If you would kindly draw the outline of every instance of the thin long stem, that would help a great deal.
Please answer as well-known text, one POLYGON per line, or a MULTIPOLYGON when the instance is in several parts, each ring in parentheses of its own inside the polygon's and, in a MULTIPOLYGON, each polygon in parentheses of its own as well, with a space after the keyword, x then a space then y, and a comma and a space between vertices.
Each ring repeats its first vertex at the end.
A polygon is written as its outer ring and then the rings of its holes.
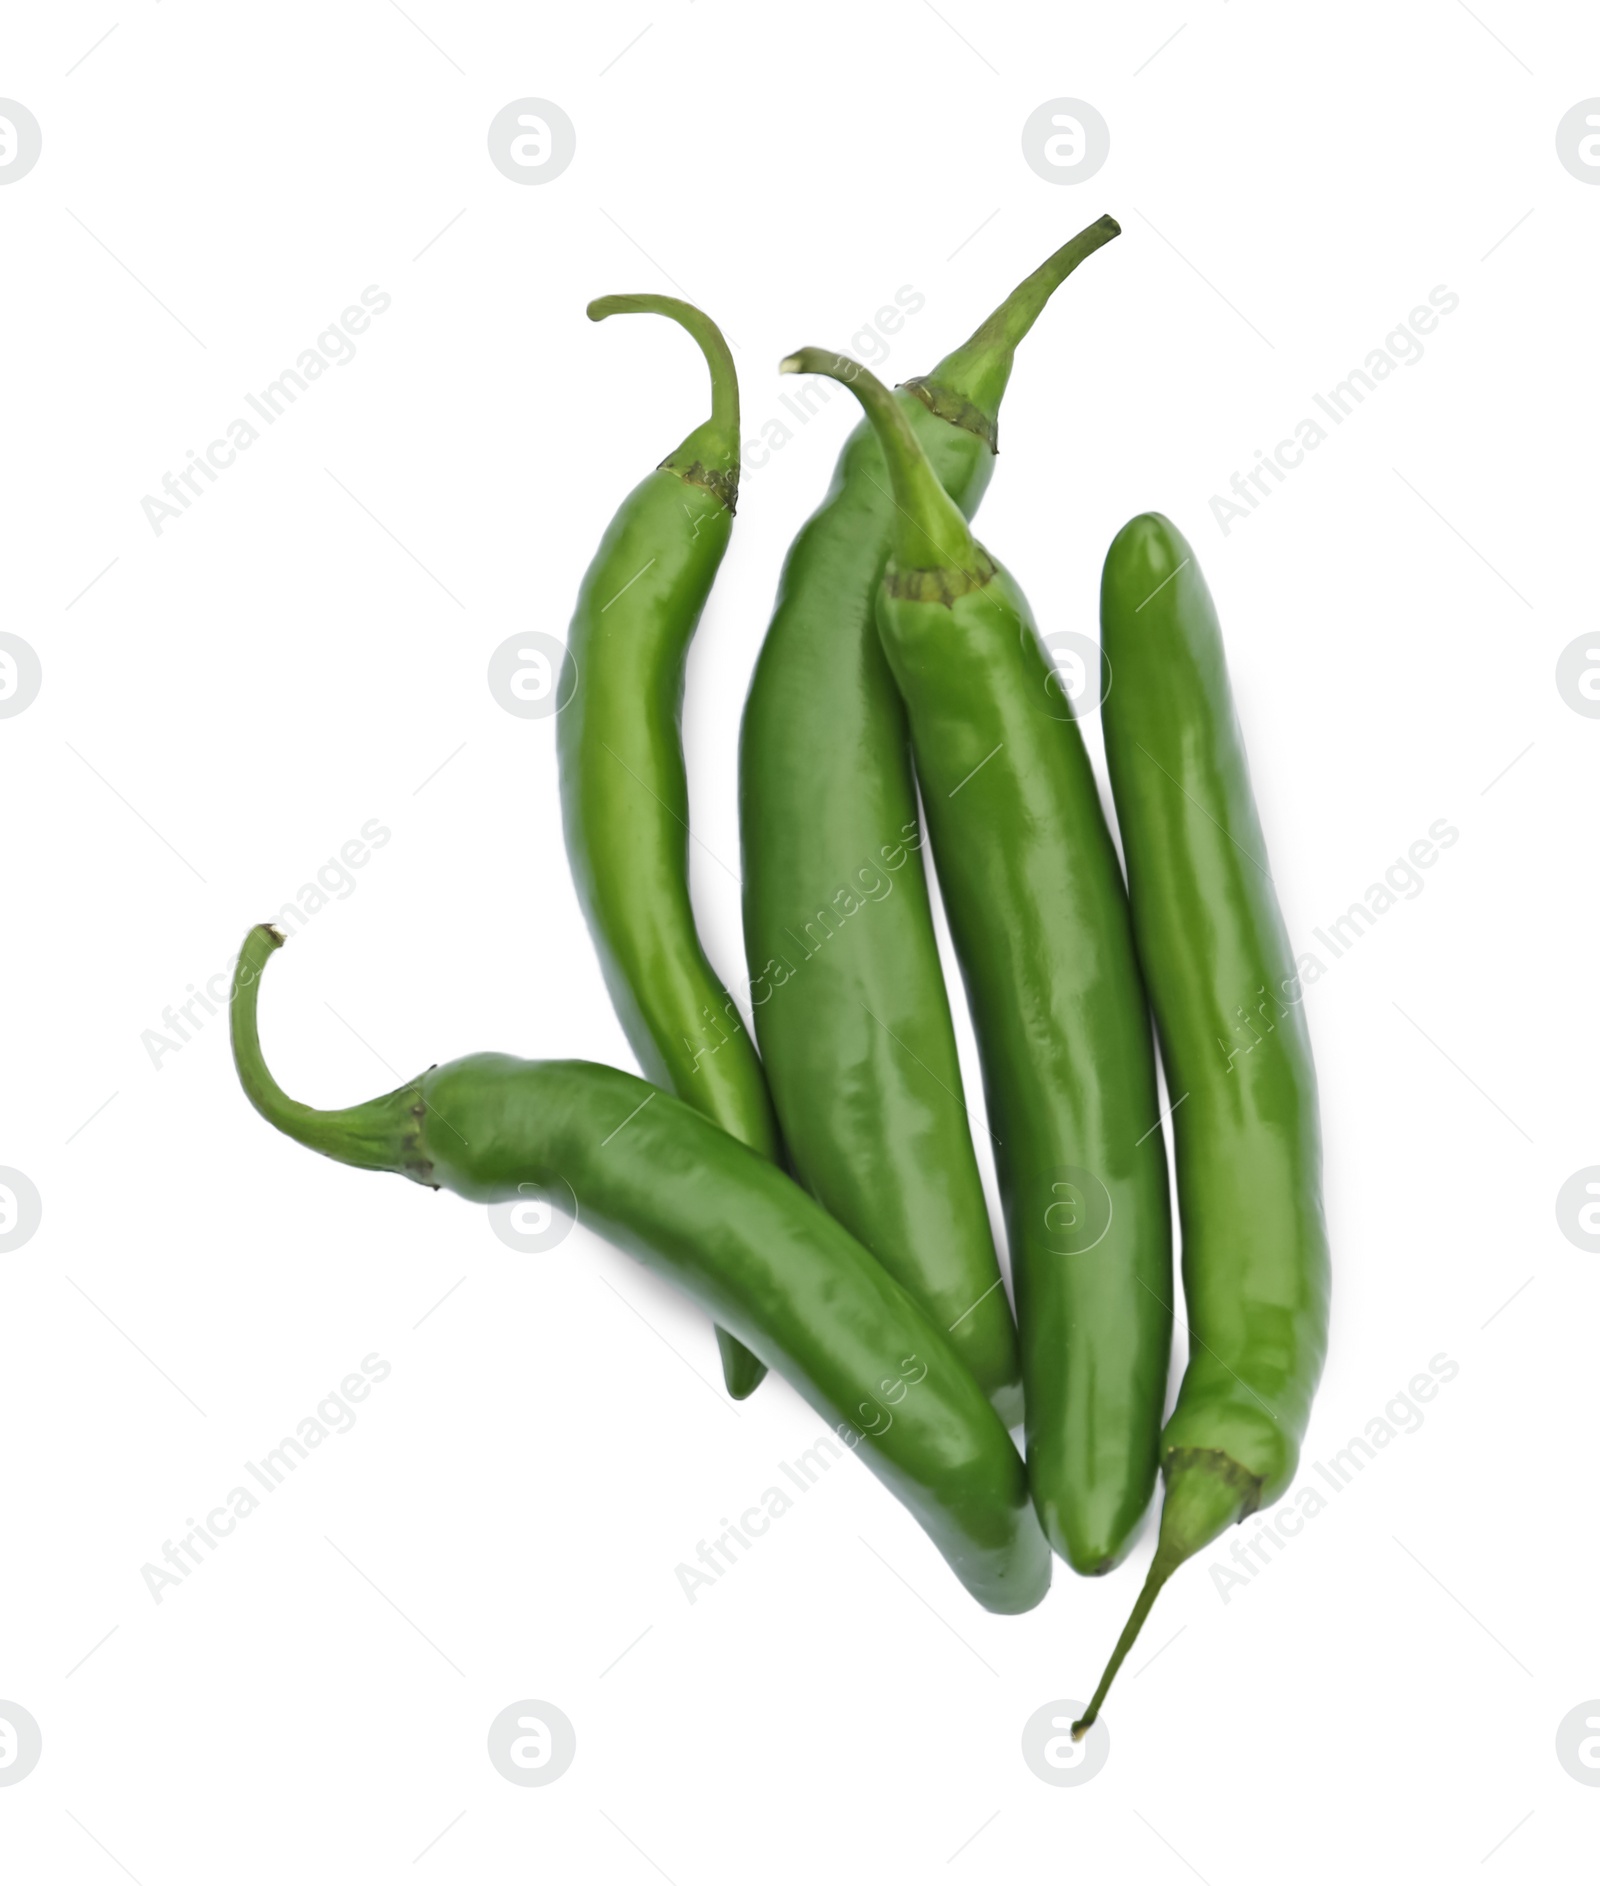
POLYGON ((1147 1618, 1160 1591, 1175 1570, 1243 1516, 1257 1508, 1262 1481, 1223 1450, 1217 1448, 1185 1447, 1170 1449, 1163 1466, 1164 1494, 1157 1546, 1147 1577, 1084 1716, 1072 1726, 1073 1740, 1081 1740, 1095 1720, 1109 1688, 1147 1618))
POLYGON ((945 357, 920 383, 939 411, 939 401, 968 402, 992 429, 1011 372, 1016 347, 1029 332, 1059 286, 1086 259, 1121 233, 1120 225, 1107 214, 1071 238, 1014 289, 961 346, 945 357))
POLYGON ((1162 1587, 1182 1560, 1177 1558, 1165 1563, 1159 1551, 1152 1563, 1143 1586, 1083 1717, 1073 1724, 1071 1732, 1074 1741, 1081 1741, 1096 1720, 1108 1690, 1144 1624, 1162 1587))

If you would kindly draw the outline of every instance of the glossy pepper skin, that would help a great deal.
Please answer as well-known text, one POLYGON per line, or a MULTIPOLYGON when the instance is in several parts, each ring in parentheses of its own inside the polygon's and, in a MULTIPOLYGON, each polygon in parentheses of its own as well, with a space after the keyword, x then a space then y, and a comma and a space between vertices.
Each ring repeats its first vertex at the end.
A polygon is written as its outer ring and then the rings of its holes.
POLYGON ((839 378, 861 398, 887 452, 896 502, 893 550, 876 604, 879 634, 906 709, 935 861, 977 1035, 1009 1236, 1023 1358, 1030 1486, 1047 1538, 1077 1571, 1103 1573, 1124 1553, 1152 1492, 1170 1346, 1172 1280, 1167 1173, 1157 1105, 1153 1047, 1119 867, 1081 735, 1065 705, 1021 590, 972 538, 884 387, 856 363, 809 348, 783 365, 839 378))
MULTIPOLYGON (((889 552, 893 509, 882 449, 865 420, 843 447, 828 495, 792 545, 744 713, 740 761, 745 936, 756 1031, 793 1168, 803 1184, 917 1297, 950 1338, 1009 1423, 1021 1418, 1018 1352, 962 1098, 962 1081, 929 905, 905 715, 874 629, 874 599, 889 552)), ((1059 284, 1080 262, 1120 232, 1107 216, 1067 244, 1015 290, 965 344, 896 396, 941 483, 968 516, 975 511, 993 470, 996 419, 1016 349, 1059 284)))
MULTIPOLYGON (((729 540, 739 477, 739 406, 734 364, 722 334, 698 309, 667 296, 604 297, 588 306, 591 320, 622 312, 657 312, 681 323, 702 347, 713 382, 713 415, 636 487, 618 510, 584 578, 569 633, 557 734, 566 840, 577 890, 619 1019, 645 1074, 770 1160, 781 1158, 778 1130, 760 1061, 736 1007, 701 947, 689 894, 689 797, 680 733, 687 652, 729 540)), ((750 1394, 764 1373, 754 1357, 718 1328, 726 1386, 737 1399, 750 1394)))
POLYGON ((894 1280, 782 1172, 685 1105, 630 1074, 584 1062, 528 1062, 493 1053, 464 1057, 365 1105, 324 1112, 295 1103, 274 1082, 260 1050, 256 1011, 262 968, 284 938, 269 926, 257 926, 246 939, 233 982, 231 1028, 236 1065, 248 1099, 269 1122, 301 1143, 351 1166, 393 1172, 481 1203, 537 1196, 570 1208, 653 1271, 679 1286, 786 1378, 916 1516, 962 1582, 990 1610, 1019 1613, 1038 1603, 1049 1586, 1050 1557, 1028 1501, 1023 1465, 1003 1425, 947 1341, 894 1280))
POLYGON ((1086 1729, 1161 1586, 1174 1569, 1232 1524, 1278 1499, 1292 1481, 1325 1353, 1329 1302, 1329 1253, 1320 1195, 1321 1157, 1316 1081, 1295 961, 1275 895, 1213 602, 1189 544, 1166 518, 1152 514, 1134 518, 1111 543, 1101 582, 1102 649, 1109 686, 1102 711, 1108 760, 1126 858, 1135 931, 1171 1093, 1185 1097, 1172 1116, 1191 1354, 1161 1444, 1164 1504, 1158 1548, 1141 1598, 1078 1732, 1086 1729))

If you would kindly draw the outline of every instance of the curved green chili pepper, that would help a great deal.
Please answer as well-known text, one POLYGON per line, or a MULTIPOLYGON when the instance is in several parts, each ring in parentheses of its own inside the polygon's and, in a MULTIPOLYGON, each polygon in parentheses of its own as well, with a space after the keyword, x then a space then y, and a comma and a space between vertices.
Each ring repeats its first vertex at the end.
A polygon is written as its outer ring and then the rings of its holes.
POLYGON ((977 544, 922 453, 903 409, 865 368, 832 353, 808 349, 782 363, 785 371, 820 372, 851 387, 877 429, 894 484, 893 552, 877 600, 877 627, 906 708, 935 860, 977 1034, 1010 1240, 1025 1377, 1029 1479, 1047 1537, 1079 1572, 1105 1572, 1120 1558, 1151 1495, 1168 1365, 1171 1321, 1170 1213, 1151 1036, 1121 875, 1087 754, 1017 585, 977 544))
POLYGON ((990 1610, 1018 1613, 1038 1603, 1049 1587, 1050 1555, 1030 1507, 1022 1463, 1000 1420, 947 1341, 894 1280, 782 1172, 685 1105, 630 1074, 584 1062, 528 1062, 493 1053, 467 1056, 363 1105, 321 1112, 287 1098, 266 1068, 257 1031, 258 979, 283 935, 265 924, 251 931, 241 951, 231 999, 232 1048, 243 1089, 263 1118, 300 1143, 351 1166, 393 1172, 481 1203, 539 1197, 570 1208, 653 1271, 679 1286, 788 1379, 915 1515, 963 1583, 990 1610))
POLYGON ((1160 1448, 1165 1491, 1158 1543, 1146 1583, 1075 1736, 1085 1733, 1162 1586, 1175 1569, 1227 1528, 1280 1497, 1292 1480, 1326 1348, 1330 1262, 1320 1197, 1321 1153, 1315 1076, 1294 961, 1268 867, 1215 609, 1189 544, 1163 516, 1145 514, 1125 525, 1108 552, 1102 579, 1102 650, 1109 681, 1102 717, 1139 950, 1156 1018, 1170 1088, 1191 1354, 1160 1448))
MULTIPOLYGON (((1016 1343, 962 1098, 962 1081, 919 850, 921 842, 904 713, 873 627, 874 596, 890 549, 892 506, 882 450, 865 420, 843 447, 828 495, 792 545, 745 709, 739 754, 745 938, 756 1032, 793 1167, 803 1184, 930 1310, 1010 1423, 1021 1417, 1016 1343)), ((1017 347, 1067 274, 1120 231, 1109 215, 1083 231, 1028 277, 964 344, 899 399, 942 484, 968 515, 975 511, 993 469, 996 418, 1017 347)))
MULTIPOLYGON (((713 321, 684 301, 649 294, 604 297, 588 305, 593 321, 614 313, 657 312, 678 322, 699 342, 712 376, 713 414, 624 499, 585 575, 568 637, 567 678, 557 732, 567 846, 578 891, 618 1017, 646 1075, 772 1161, 780 1158, 778 1131, 760 1062, 733 1000, 705 956, 696 928, 689 887, 689 809, 680 722, 688 648, 729 540, 739 477, 739 401, 734 365, 726 343, 713 321)), ((728 1392, 741 1399, 757 1387, 763 1372, 755 1358, 718 1329, 728 1392)))

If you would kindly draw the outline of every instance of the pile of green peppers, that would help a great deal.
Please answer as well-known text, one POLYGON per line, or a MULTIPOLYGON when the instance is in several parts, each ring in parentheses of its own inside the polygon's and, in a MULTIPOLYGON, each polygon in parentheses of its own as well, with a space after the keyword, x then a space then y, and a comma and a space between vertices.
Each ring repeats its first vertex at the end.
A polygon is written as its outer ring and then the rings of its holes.
POLYGON ((742 1398, 775 1368, 911 1510, 963 1585, 989 1610, 1021 1613, 1043 1599, 1055 1555, 1089 1576, 1121 1562, 1162 1479, 1160 1531, 1143 1589, 1076 1734, 1085 1733, 1160 1588, 1179 1564, 1289 1488, 1325 1351, 1329 1286, 1315 1077, 1295 966, 1270 876, 1214 605, 1189 544, 1164 516, 1136 516, 1110 545, 1100 590, 1101 714, 1121 860, 1077 720, 1017 582, 969 529, 996 455, 998 411, 1019 345, 1065 278, 1120 231, 1106 216, 1061 247, 930 373, 891 391, 852 359, 807 347, 781 365, 843 383, 864 409, 824 499, 790 549, 746 704, 739 751, 744 920, 753 1031, 701 947, 689 889, 689 808, 681 722, 687 652, 730 538, 739 487, 739 391, 728 343, 705 313, 669 296, 606 296, 589 314, 659 313, 696 341, 711 375, 712 414, 622 501, 583 580, 569 635, 558 725, 562 815, 575 884, 616 1010, 645 1078, 587 1062, 530 1062, 487 1052, 434 1068, 378 1100, 329 1112, 293 1102, 269 1073, 258 1035, 259 977, 283 936, 266 924, 248 934, 233 981, 231 1036, 244 1093, 271 1124, 325 1156, 486 1202, 538 1197, 570 1210, 698 1302, 716 1322, 728 1392, 742 1398), (1012 1274, 1007 1295, 974 1145, 924 857, 932 855, 976 1038, 1012 1274), (1176 1177, 1188 1364, 1165 1422, 1174 1314, 1168 1139, 1176 1177))

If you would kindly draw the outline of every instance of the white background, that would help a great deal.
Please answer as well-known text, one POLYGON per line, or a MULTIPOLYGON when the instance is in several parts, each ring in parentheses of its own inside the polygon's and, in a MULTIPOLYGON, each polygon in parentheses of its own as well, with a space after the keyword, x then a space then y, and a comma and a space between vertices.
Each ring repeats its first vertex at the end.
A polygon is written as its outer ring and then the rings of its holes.
MULTIPOLYGON (((1594 318, 1599 197, 1556 161, 1557 120, 1600 88, 1600 18, 1577 6, 1190 3, 1061 9, 1006 4, 508 6, 367 1, 245 9, 115 0, 12 12, 0 81, 43 125, 42 161, 0 199, 1 616, 42 658, 41 696, 0 730, 7 882, 0 1157, 41 1191, 43 1228, 0 1266, 0 1691, 43 1725, 42 1763, 0 1799, 0 1865, 17 1881, 708 1879, 1123 1877, 1144 1881, 1548 1876, 1594 1851, 1600 1797, 1557 1764, 1556 1725, 1599 1690, 1591 1411, 1600 1265, 1557 1228, 1556 1191, 1600 1154, 1592 1099, 1595 722, 1557 695, 1556 656, 1595 624, 1594 318), (1301 948, 1441 817, 1461 840, 1308 994, 1324 1101, 1337 1296, 1303 1480, 1442 1352, 1460 1375, 1271 1566, 1224 1604, 1201 1556, 1168 1589, 1109 1707, 1110 1761, 1089 1785, 1048 1788, 1021 1761, 1021 1725, 1042 1703, 1087 1696, 1150 1552, 1094 1585, 1067 1573, 1025 1619, 982 1614, 876 1480, 843 1462, 692 1607, 673 1572, 821 1429, 782 1382, 730 1407, 705 1320, 581 1230, 544 1258, 514 1255, 463 1202, 323 1163, 270 1132, 238 1094, 219 1017, 155 1066, 142 1037, 372 818, 394 835, 274 964, 262 1026, 288 1090, 333 1105, 475 1048, 629 1062, 572 895, 557 817, 553 722, 511 718, 485 686, 489 654, 519 629, 562 633, 580 575, 616 502, 703 413, 704 377, 688 340, 664 322, 586 323, 584 302, 603 291, 685 292, 736 340, 749 438, 780 413, 779 355, 850 339, 905 284, 926 296, 881 371, 924 371, 1064 237, 1109 208, 1126 231, 1063 289, 1018 358, 981 534, 1026 585, 1043 627, 1092 633, 1100 556, 1127 515, 1161 507, 1190 534, 1219 602, 1282 902, 1301 948), (140 1570, 374 1350, 393 1372, 338 1434, 159 1607, 140 1570), (1207 506, 1442 283, 1461 298, 1426 347, 1227 537, 1207 506), (373 283, 393 297, 358 347, 159 537, 139 507, 373 283), (577 1726, 577 1761, 555 1786, 515 1789, 486 1760, 489 1720, 522 1697, 555 1702, 577 1726), (1110 162, 1081 188, 1045 182, 1022 161, 1023 120, 1060 95, 1089 99, 1111 125, 1110 162), (577 159, 547 186, 517 187, 487 160, 489 119, 530 94, 571 114, 577 159)), ((687 710, 702 925, 720 968, 739 978, 736 726, 784 547, 820 494, 853 415, 842 396, 746 477, 736 534, 692 659, 687 710)))

